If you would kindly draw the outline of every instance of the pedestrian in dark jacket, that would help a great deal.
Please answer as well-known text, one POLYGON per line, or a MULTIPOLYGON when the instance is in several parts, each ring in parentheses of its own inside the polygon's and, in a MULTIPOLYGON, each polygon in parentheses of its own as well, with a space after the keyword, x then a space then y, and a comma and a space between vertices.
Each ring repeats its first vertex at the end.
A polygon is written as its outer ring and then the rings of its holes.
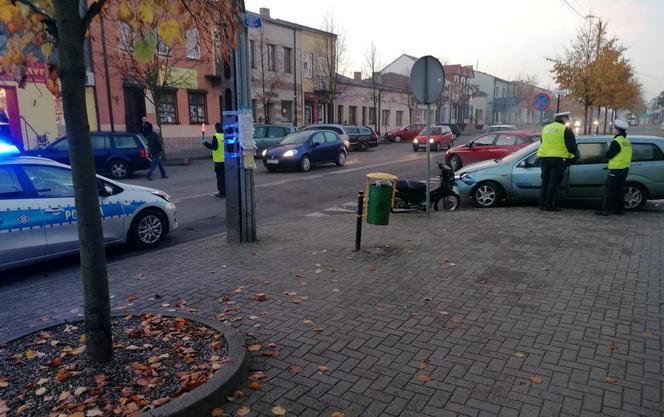
POLYGON ((147 137, 148 144, 148 148, 150 153, 151 159, 151 164, 147 174, 147 179, 152 181, 152 174, 156 168, 159 168, 160 173, 162 178, 167 178, 165 170, 161 161, 161 155, 163 151, 163 147, 158 132, 158 128, 156 128, 157 132, 156 133, 150 124, 150 132, 147 137))
POLYGON ((142 118, 141 133, 146 139, 148 138, 149 134, 153 132, 153 125, 148 121, 147 116, 143 116, 142 118))

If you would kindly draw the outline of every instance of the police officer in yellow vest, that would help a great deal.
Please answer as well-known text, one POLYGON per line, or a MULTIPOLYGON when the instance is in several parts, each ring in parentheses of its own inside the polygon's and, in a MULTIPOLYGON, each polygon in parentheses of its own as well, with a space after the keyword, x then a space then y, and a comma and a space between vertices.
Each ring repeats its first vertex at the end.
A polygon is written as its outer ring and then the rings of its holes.
POLYGON ((211 142, 208 142, 203 139, 199 142, 207 148, 212 150, 212 156, 214 162, 218 193, 214 195, 220 198, 225 198, 225 167, 224 162, 225 150, 224 141, 223 128, 221 123, 216 123, 215 126, 216 133, 215 133, 211 142))
POLYGON ((555 204, 555 200, 558 188, 563 178, 565 170, 575 157, 577 150, 576 139, 574 133, 565 124, 569 121, 570 112, 562 112, 554 115, 555 121, 545 126, 542 131, 542 142, 537 154, 540 158, 541 168, 540 209, 548 211, 557 211, 561 210, 555 204))
POLYGON ((608 149, 607 154, 609 173, 606 180, 604 190, 601 209, 595 214, 606 216, 612 212, 619 215, 624 215, 624 187, 626 178, 628 173, 632 158, 632 147, 631 143, 627 138, 626 131, 629 125, 626 121, 620 119, 616 119, 613 124, 616 134, 608 149))

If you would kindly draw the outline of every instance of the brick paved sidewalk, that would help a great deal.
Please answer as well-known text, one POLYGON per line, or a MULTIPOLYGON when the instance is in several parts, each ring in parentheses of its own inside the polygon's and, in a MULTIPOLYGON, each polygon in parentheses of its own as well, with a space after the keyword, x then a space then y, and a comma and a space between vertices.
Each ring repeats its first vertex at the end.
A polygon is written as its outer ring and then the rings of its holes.
MULTIPOLYGON (((664 416, 664 365, 662 349, 664 292, 664 213, 655 211, 600 219, 584 209, 547 214, 532 208, 511 208, 435 213, 430 220, 415 214, 392 215, 392 226, 365 228, 364 251, 353 253, 354 216, 342 215, 300 220, 260 229, 260 244, 230 247, 218 236, 112 263, 109 269, 114 308, 137 307, 194 308, 211 317, 223 313, 233 326, 250 335, 250 342, 276 346, 277 358, 254 354, 253 368, 267 373, 261 391, 242 390, 248 395, 234 404, 221 405, 231 415, 240 404, 252 408, 251 416, 269 416, 275 404, 289 409, 288 415, 328 416, 335 410, 351 416, 664 416), (258 292, 267 293, 268 301, 258 302, 251 297, 258 292), (288 371, 292 366, 303 368, 298 374, 288 371)), ((78 276, 11 282, 0 287, 0 339, 82 309, 78 276)))

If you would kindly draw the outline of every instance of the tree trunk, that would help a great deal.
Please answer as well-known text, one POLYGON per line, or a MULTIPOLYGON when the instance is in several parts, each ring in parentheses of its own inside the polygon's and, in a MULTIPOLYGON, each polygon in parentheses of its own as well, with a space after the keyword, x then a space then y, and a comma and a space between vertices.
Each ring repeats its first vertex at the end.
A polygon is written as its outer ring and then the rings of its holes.
POLYGON ((587 134, 588 134, 588 119, 589 107, 588 105, 584 105, 584 135, 587 134))
POLYGON ((112 360, 112 339, 110 313, 110 304, 105 255, 95 167, 92 150, 85 98, 84 40, 86 31, 80 15, 80 0, 55 0, 55 8, 59 40, 60 78, 67 137, 70 145, 69 149, 75 197, 80 248, 81 277, 83 281, 87 356, 93 362, 104 363, 112 360))
POLYGON ((608 107, 605 106, 604 109, 604 121, 603 134, 607 134, 607 125, 608 111, 608 107))

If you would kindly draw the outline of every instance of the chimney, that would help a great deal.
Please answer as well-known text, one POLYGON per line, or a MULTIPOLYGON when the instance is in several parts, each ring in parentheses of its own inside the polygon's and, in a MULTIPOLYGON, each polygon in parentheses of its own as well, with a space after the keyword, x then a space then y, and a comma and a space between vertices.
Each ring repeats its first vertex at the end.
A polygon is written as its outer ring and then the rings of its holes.
POLYGON ((354 72, 353 75, 353 79, 356 80, 360 81, 362 78, 362 73, 360 72, 354 72))
POLYGON ((270 9, 268 8, 260 8, 259 11, 260 17, 263 19, 270 19, 270 9))

